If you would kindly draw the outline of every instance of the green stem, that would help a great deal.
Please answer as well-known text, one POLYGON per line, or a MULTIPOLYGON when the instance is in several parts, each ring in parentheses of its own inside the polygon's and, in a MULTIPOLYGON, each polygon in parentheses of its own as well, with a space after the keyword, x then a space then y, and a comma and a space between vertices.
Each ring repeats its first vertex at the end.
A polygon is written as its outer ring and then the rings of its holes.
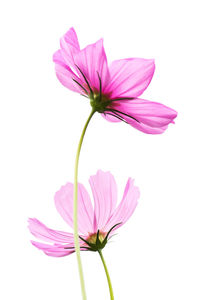
POLYGON ((78 170, 79 158, 84 136, 89 123, 92 117, 95 112, 94 108, 90 114, 86 122, 81 135, 77 150, 75 162, 74 181, 74 208, 73 212, 74 230, 74 241, 76 253, 77 260, 79 273, 82 295, 82 299, 85 300, 87 299, 86 295, 85 286, 84 280, 83 271, 80 253, 79 237, 78 232, 78 184, 78 170))
POLYGON ((109 288, 110 295, 110 299, 113 300, 114 300, 113 288, 112 287, 111 281, 107 267, 102 253, 100 249, 99 251, 98 251, 103 264, 107 279, 109 288))

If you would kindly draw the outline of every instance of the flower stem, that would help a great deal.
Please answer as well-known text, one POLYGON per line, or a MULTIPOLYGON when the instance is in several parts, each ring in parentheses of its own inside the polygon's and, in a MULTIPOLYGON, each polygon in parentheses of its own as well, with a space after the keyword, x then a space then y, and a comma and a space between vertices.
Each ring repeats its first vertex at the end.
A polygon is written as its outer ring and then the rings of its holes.
POLYGON ((92 117, 95 112, 94 108, 90 114, 86 122, 84 127, 80 138, 76 155, 75 163, 74 180, 74 195, 73 193, 74 201, 73 215, 74 227, 74 241, 78 266, 79 275, 81 287, 82 295, 82 299, 84 300, 88 299, 86 297, 85 285, 84 280, 83 271, 80 253, 79 237, 78 232, 78 170, 79 158, 84 136, 89 123, 92 117))
POLYGON ((110 299, 113 300, 114 300, 113 288, 112 287, 111 281, 107 267, 102 253, 100 249, 99 251, 98 251, 103 264, 107 279, 110 293, 110 299))

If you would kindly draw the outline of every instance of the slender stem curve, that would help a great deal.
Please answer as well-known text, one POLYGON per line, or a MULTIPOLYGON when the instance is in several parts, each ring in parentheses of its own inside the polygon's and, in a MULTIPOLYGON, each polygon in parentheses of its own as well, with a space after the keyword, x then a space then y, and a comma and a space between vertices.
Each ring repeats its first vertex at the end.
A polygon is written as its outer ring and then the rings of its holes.
POLYGON ((102 253, 100 249, 99 251, 98 251, 103 264, 107 279, 109 288, 110 295, 110 299, 113 300, 114 300, 113 288, 112 287, 111 281, 107 267, 102 253))
POLYGON ((87 299, 86 294, 82 265, 80 253, 79 237, 78 232, 78 170, 79 160, 81 148, 83 141, 84 136, 89 123, 95 111, 93 108, 86 122, 81 135, 78 146, 76 156, 75 162, 74 179, 74 192, 73 196, 74 200, 73 214, 74 230, 74 241, 78 266, 79 275, 81 287, 82 295, 82 299, 85 300, 87 299))

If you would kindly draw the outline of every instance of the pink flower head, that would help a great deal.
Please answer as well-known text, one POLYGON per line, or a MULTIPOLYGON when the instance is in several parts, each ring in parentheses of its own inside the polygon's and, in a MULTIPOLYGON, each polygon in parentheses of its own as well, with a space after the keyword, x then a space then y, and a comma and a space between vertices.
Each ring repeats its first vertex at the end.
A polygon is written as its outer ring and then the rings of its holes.
POLYGON ((163 133, 168 126, 168 124, 173 122, 177 115, 176 111, 159 103, 138 98, 148 86, 153 76, 155 67, 154 60, 150 59, 135 58, 123 59, 114 61, 108 66, 107 60, 102 39, 93 44, 89 45, 81 50, 79 44, 75 30, 72 28, 60 39, 60 49, 54 54, 53 59, 55 63, 55 68, 57 77, 64 86, 89 98, 92 108, 98 112, 109 121, 114 122, 124 121, 139 130, 146 133, 155 134, 163 133))
MULTIPOLYGON (((117 228, 121 226, 130 218, 134 211, 139 197, 139 190, 136 186, 135 188, 133 179, 129 178, 127 182, 122 200, 116 208, 117 198, 117 186, 114 178, 110 172, 104 172, 99 170, 96 175, 90 177, 89 182, 92 190, 94 201, 94 209, 91 202, 90 197, 85 187, 81 184, 78 185, 78 225, 80 241, 80 249, 83 250, 97 251, 105 247, 108 240, 113 234, 117 228)), ((32 244, 39 249, 43 250, 45 254, 56 257, 65 256, 75 252, 74 245, 74 237, 72 233, 54 230, 47 227, 38 220, 36 219, 29 219, 29 231, 36 237, 48 243, 43 243, 32 241, 32 244)), ((67 224, 73 228, 73 184, 68 183, 55 194, 55 204, 58 211, 67 224)))

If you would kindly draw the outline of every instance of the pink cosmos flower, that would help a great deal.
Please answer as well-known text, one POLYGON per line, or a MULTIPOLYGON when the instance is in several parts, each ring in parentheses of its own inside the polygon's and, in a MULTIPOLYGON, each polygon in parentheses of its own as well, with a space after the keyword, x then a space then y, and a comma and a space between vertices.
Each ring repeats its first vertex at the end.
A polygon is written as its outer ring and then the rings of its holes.
MULTIPOLYGON (((117 198, 117 186, 114 178, 110 172, 104 172, 99 170, 96 175, 90 177, 89 181, 92 191, 94 199, 94 209, 91 202, 90 197, 85 187, 81 184, 78 185, 78 223, 80 242, 80 249, 83 250, 98 251, 105 247, 108 240, 113 234, 117 228, 121 226, 130 218, 134 211, 139 197, 139 190, 136 186, 135 188, 133 179, 129 178, 127 182, 122 200, 116 208, 117 198)), ((46 255, 57 257, 66 256, 74 252, 74 237, 72 233, 54 230, 47 227, 37 219, 31 218, 29 221, 29 231, 36 237, 48 243, 43 243, 32 241, 32 244, 39 249, 43 250, 46 255)), ((73 184, 68 183, 55 194, 55 205, 62 218, 66 221, 67 224, 73 228, 73 184)))
POLYGON ((176 111, 159 103, 138 98, 148 86, 153 76, 155 67, 154 60, 150 59, 134 58, 123 59, 114 61, 108 66, 107 60, 103 45, 103 40, 101 39, 95 43, 88 46, 81 50, 79 44, 75 30, 72 28, 60 39, 60 49, 54 54, 53 59, 55 63, 55 68, 57 77, 64 86, 89 98, 94 111, 98 112, 109 121, 113 122, 124 121, 144 133, 155 134, 163 133, 168 126, 168 124, 173 122, 177 115, 176 111))

